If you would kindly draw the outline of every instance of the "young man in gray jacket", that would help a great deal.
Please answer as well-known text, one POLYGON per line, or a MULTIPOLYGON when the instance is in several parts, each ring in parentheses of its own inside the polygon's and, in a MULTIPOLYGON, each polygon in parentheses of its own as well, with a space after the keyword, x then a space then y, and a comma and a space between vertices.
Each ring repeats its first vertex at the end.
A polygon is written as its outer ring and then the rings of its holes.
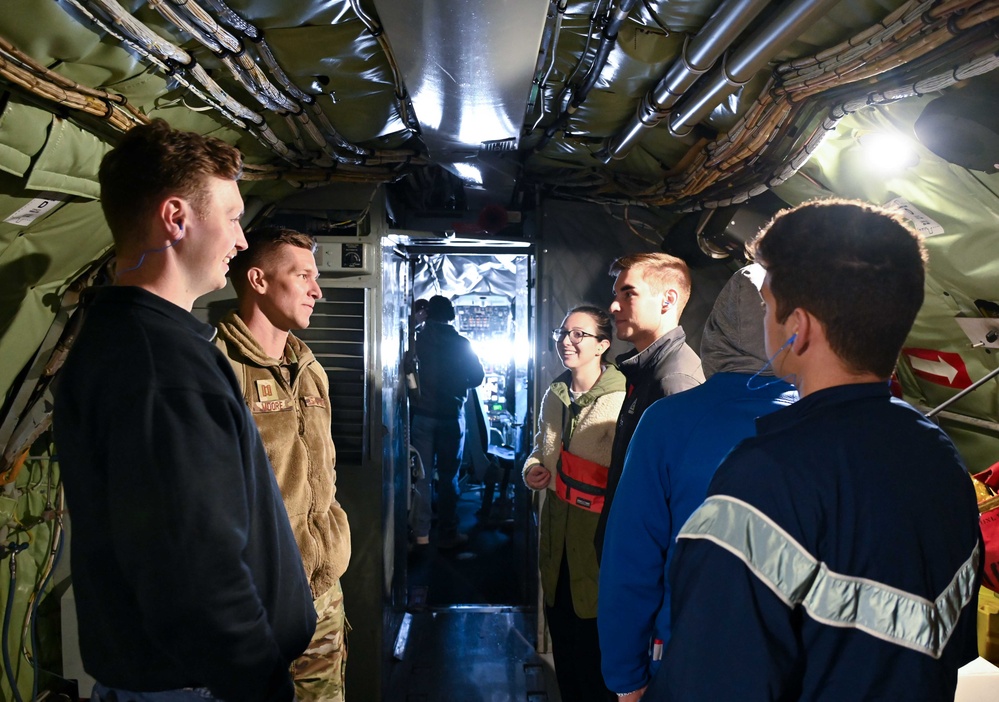
POLYGON ((609 309, 615 321, 617 338, 634 344, 634 349, 617 357, 616 364, 626 377, 626 398, 619 415, 613 445, 604 506, 597 528, 595 539, 598 559, 601 555, 607 519, 621 475, 629 443, 643 413, 656 400, 699 385, 705 380, 699 357, 686 343, 685 333, 679 322, 681 314, 690 297, 691 281, 689 270, 683 260, 664 253, 641 253, 622 257, 614 261, 608 273, 615 277, 614 298, 609 309))

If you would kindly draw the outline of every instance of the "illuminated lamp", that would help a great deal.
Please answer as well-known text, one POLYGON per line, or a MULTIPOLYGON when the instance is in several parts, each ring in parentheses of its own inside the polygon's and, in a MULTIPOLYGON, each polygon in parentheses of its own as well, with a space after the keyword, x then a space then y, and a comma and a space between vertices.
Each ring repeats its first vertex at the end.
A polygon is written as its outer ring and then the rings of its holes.
POLYGON ((914 145, 911 139, 897 132, 890 131, 886 132, 871 132, 863 135, 858 139, 864 150, 867 163, 870 168, 883 174, 888 174, 902 171, 918 164, 919 159, 914 149, 914 145))

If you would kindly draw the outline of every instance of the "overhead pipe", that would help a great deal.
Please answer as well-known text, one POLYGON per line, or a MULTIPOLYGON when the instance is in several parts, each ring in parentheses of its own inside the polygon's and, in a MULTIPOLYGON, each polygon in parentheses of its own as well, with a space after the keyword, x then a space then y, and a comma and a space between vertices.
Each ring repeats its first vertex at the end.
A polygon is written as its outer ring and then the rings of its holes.
MULTIPOLYGON (((591 45, 596 35, 601 33, 596 31, 597 22, 597 18, 608 14, 610 10, 605 10, 602 4, 606 3, 608 7, 613 6, 613 0, 598 0, 594 4, 589 20, 589 29, 591 30, 586 33, 585 42, 580 54, 580 58, 575 64, 571 72, 562 83, 566 86, 572 85, 575 81, 584 63, 584 58, 589 54, 591 45)), ((559 100, 560 104, 568 102, 570 96, 559 100)), ((570 89, 562 92, 571 93, 570 89)))
POLYGON ((355 13, 378 43, 382 50, 392 72, 398 111, 402 121, 413 134, 420 134, 420 125, 396 60, 379 19, 367 13, 361 5, 361 0, 350 0, 350 5, 355 13))
POLYGON ((603 36, 592 65, 581 87, 572 100, 572 108, 577 108, 585 99, 595 84, 606 62, 611 50, 616 43, 620 27, 639 0, 621 0, 620 4, 614 11, 608 25, 604 28, 603 36))
MULTIPOLYGON (((639 0, 621 0, 617 8, 613 10, 611 18, 604 30, 593 61, 588 72, 579 88, 555 121, 548 128, 532 151, 539 152, 553 138, 557 131, 563 127, 570 117, 586 98, 596 82, 605 65, 610 52, 616 43, 618 34, 621 26, 639 0)), ((572 92, 571 86, 566 85, 560 101, 564 104, 567 98, 572 92)))
POLYGON ((535 79, 532 88, 532 96, 527 109, 527 115, 537 112, 537 117, 529 127, 533 130, 537 127, 544 115, 543 103, 544 99, 544 89, 556 63, 556 56, 562 24, 568 0, 552 0, 552 7, 555 14, 553 21, 546 23, 539 51, 538 68, 538 75, 535 79), (545 66, 546 62, 548 66, 546 70, 545 66), (548 60, 550 56, 550 64, 548 60))
MULTIPOLYGON (((250 41, 271 74, 282 88, 297 102, 278 105, 278 111, 291 112, 321 151, 339 163, 359 163, 361 159, 371 154, 371 150, 362 148, 347 141, 331 124, 314 97, 306 93, 293 83, 279 64, 261 30, 241 17, 229 7, 224 0, 205 0, 219 16, 224 23, 250 41), (313 113, 311 119, 306 111, 313 113)), ((205 11, 192 0, 169 0, 180 6, 200 25, 208 31, 228 34, 212 15, 205 11)), ((264 87, 270 86, 271 92, 280 95, 256 66, 255 62, 241 50, 232 57, 239 65, 229 67, 234 73, 245 68, 264 87)), ((282 101, 287 99, 281 96, 282 101)))
MULTIPOLYGON (((329 167, 327 157, 344 164, 358 164, 370 154, 370 150, 350 144, 323 117, 317 127, 302 104, 309 107, 312 113, 320 112, 313 98, 292 85, 284 72, 277 67, 284 86, 294 97, 290 98, 270 80, 245 51, 243 42, 225 29, 193 0, 150 0, 150 4, 166 19, 210 49, 221 48, 215 54, 237 81, 266 109, 285 116, 292 115, 323 154, 315 163, 321 167, 329 167), (301 105, 295 101, 303 97, 301 105)), ((302 143, 297 154, 278 138, 262 116, 240 103, 217 84, 191 54, 161 38, 131 15, 115 0, 67 0, 86 16, 117 38, 125 42, 239 126, 246 128, 277 155, 294 164, 311 158, 302 143), (98 17, 86 8, 87 3, 95 5, 125 31, 125 36, 113 31, 98 17), (203 91, 182 76, 186 72, 201 86, 203 91)), ((260 31, 247 22, 237 22, 237 28, 258 47, 264 47, 264 64, 276 64, 260 31)), ((208 0, 217 9, 221 7, 226 18, 238 17, 220 0, 208 0)))
POLYGON ((546 82, 554 69, 559 38, 568 0, 551 0, 552 11, 554 15, 551 21, 546 21, 540 46, 538 64, 540 78, 536 82, 542 90, 546 82), (543 68, 547 62, 547 69, 543 68))
POLYGON ((606 148, 599 156, 605 163, 613 159, 624 158, 637 142, 645 130, 653 128, 669 115, 671 109, 694 83, 702 75, 712 68, 717 60, 766 6, 771 3, 767 0, 727 0, 716 9, 694 38, 688 37, 684 44, 680 57, 676 59, 664 76, 650 92, 644 96, 632 121, 623 131, 610 139, 606 148))
POLYGON ((668 125, 672 134, 679 137, 688 135, 695 124, 706 118, 723 99, 754 77, 761 69, 765 68, 771 59, 798 37, 813 23, 840 1, 838 0, 797 0, 781 10, 772 21, 758 31, 723 62, 706 80, 704 86, 673 111, 668 125))

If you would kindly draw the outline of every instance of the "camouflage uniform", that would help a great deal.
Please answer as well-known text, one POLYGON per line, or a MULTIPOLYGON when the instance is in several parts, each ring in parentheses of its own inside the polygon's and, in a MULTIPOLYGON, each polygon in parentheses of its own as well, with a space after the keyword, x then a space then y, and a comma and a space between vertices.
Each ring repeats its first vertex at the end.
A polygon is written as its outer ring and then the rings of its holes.
POLYGON ((347 655, 347 633, 349 629, 344 612, 342 590, 338 579, 332 588, 315 601, 318 618, 315 634, 306 651, 292 664, 291 671, 295 688, 297 702, 344 702, 345 692, 344 680, 347 655))
POLYGON ((290 666, 298 702, 344 702, 344 674, 346 655, 346 624, 340 580, 350 558, 350 541, 348 520, 336 497, 335 447, 331 436, 331 405, 327 375, 308 346, 294 335, 289 333, 283 359, 269 358, 239 316, 232 312, 219 324, 216 344, 228 356, 258 428, 279 485, 309 581, 318 618, 316 630, 307 650, 290 666))

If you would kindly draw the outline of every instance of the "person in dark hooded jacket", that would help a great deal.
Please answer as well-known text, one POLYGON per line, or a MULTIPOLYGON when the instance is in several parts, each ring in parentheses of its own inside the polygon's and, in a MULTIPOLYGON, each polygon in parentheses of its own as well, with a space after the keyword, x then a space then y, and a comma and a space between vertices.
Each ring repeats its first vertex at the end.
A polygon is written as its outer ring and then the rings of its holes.
POLYGON ((718 296, 703 330, 700 356, 706 383, 655 402, 643 415, 633 437, 608 522, 599 585, 598 622, 603 673, 607 686, 625 700, 638 700, 656 669, 670 634, 670 590, 667 577, 677 531, 704 499, 710 481, 723 457, 740 440, 753 434, 755 418, 792 403, 797 396, 789 383, 771 377, 764 346, 763 309, 759 288, 766 272, 756 263, 736 272, 718 296))
POLYGON ((412 406, 413 417, 411 442, 419 454, 424 467, 424 476, 417 482, 412 518, 412 526, 416 545, 428 544, 432 517, 431 480, 435 467, 438 474, 439 548, 453 548, 468 539, 465 535, 459 534, 457 518, 458 476, 464 437, 463 407, 468 389, 479 386, 484 378, 483 369, 469 341, 458 333, 449 323, 455 319, 455 309, 448 298, 438 295, 430 298, 427 309, 427 320, 415 343, 419 372, 419 394, 412 406))

